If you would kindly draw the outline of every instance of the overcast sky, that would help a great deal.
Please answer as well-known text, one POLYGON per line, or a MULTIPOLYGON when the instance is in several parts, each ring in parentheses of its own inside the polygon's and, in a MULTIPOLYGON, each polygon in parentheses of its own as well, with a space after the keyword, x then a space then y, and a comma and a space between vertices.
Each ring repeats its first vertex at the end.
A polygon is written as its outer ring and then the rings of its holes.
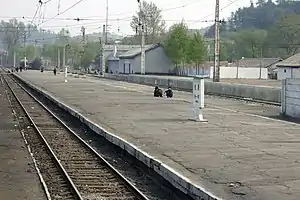
MULTIPOLYGON (((41 25, 41 27, 58 32, 62 28, 68 28, 73 36, 80 33, 80 27, 84 24, 88 33, 101 31, 101 27, 105 22, 106 0, 83 0, 83 1, 63 14, 41 25), (65 18, 88 18, 92 20, 78 22, 69 20, 65 20, 65 18)), ((159 8, 163 10, 162 14, 167 23, 168 26, 185 19, 190 28, 200 28, 208 25, 212 23, 202 22, 205 20, 213 20, 214 18, 215 0, 152 0, 159 8)), ((131 17, 138 9, 138 5, 137 0, 109 0, 109 19, 110 31, 116 33, 123 35, 131 34, 133 33, 129 25, 131 17)), ((24 21, 26 22, 31 21, 36 9, 37 0, 0 0, 2 7, 0 17, 3 21, 9 18, 15 17, 21 20, 23 16, 25 17, 24 21)), ((227 18, 230 14, 232 12, 243 6, 249 6, 251 0, 220 0, 220 8, 225 8, 220 11, 220 18, 227 18)), ((46 20, 58 14, 58 4, 59 0, 51 0, 42 7, 42 12, 37 14, 35 22, 38 23, 39 18, 46 20)), ((61 12, 74 4, 80 0, 60 0, 60 10, 61 12)))

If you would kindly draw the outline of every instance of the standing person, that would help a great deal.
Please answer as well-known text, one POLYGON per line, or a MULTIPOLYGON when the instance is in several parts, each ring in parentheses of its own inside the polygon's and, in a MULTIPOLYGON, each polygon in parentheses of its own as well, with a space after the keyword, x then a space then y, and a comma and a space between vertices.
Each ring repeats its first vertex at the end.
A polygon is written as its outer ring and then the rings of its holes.
POLYGON ((53 72, 55 76, 56 74, 56 67, 54 67, 53 72))

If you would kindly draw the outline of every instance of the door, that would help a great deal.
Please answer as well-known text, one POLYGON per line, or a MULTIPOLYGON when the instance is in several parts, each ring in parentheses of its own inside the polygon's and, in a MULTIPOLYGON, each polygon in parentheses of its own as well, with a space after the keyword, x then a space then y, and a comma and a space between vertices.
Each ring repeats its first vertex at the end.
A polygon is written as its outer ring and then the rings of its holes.
POLYGON ((131 72, 131 66, 129 62, 128 67, 128 74, 132 73, 131 72))

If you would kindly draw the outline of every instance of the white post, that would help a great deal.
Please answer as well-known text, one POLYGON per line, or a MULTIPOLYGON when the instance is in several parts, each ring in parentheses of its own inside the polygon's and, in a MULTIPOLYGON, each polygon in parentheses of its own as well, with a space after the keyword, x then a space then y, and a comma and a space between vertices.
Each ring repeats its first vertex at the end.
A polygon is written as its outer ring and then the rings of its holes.
POLYGON ((209 77, 207 76, 195 76, 193 82, 193 110, 194 116, 191 120, 199 122, 206 122, 208 121, 203 118, 204 100, 204 79, 209 77))

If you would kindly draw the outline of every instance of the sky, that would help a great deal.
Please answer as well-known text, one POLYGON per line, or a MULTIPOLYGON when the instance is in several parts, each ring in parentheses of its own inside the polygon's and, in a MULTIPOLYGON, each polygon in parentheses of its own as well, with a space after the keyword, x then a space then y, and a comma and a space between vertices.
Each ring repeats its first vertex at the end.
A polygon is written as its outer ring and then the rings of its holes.
MULTIPOLYGON (((87 33, 100 32, 102 31, 102 25, 105 24, 106 8, 106 0, 83 0, 72 8, 60 15, 54 18, 52 18, 58 14, 58 10, 62 12, 81 0, 42 0, 43 2, 47 1, 37 13, 37 14, 33 21, 42 28, 51 30, 57 32, 63 28, 67 28, 73 36, 80 34, 80 27, 84 25, 87 33), (78 18, 87 19, 78 22, 70 19, 78 18)), ((152 0, 162 11, 162 15, 166 22, 168 27, 175 23, 179 23, 183 18, 190 28, 197 29, 210 25, 214 19, 215 0, 152 0), (206 20, 211 22, 203 22, 206 20)), ((133 34, 130 24, 131 17, 135 14, 138 9, 138 5, 137 0, 108 0, 108 7, 109 31, 123 36, 133 34)), ((7 20, 14 17, 27 23, 32 20, 37 8, 37 0, 0 0, 3 6, 1 10, 0 17, 1 20, 7 20)), ((220 0, 220 18, 225 18, 229 17, 231 13, 240 7, 249 6, 250 4, 250 0, 220 0)))

